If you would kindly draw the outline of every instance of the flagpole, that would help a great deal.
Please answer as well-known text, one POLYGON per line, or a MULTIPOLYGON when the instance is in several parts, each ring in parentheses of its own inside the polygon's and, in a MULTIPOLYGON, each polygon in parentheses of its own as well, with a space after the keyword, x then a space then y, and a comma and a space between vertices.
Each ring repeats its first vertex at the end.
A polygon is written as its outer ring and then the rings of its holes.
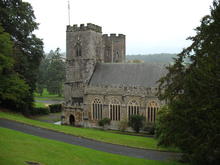
POLYGON ((70 5, 69 0, 68 1, 68 22, 70 26, 70 5))

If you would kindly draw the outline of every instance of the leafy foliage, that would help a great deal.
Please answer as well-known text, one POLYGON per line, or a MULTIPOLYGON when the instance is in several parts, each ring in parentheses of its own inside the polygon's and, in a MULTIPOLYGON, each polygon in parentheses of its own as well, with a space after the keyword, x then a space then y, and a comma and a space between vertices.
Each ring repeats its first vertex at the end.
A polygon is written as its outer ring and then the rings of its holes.
POLYGON ((45 108, 41 107, 37 107, 33 108, 33 110, 31 111, 31 115, 46 115, 50 113, 49 109, 47 108, 49 107, 43 107, 45 108))
POLYGON ((144 126, 144 120, 145 120, 144 116, 140 115, 131 115, 129 121, 129 126, 131 126, 134 130, 135 132, 139 133, 140 129, 144 126))
MULTIPOLYGON (((21 89, 26 89, 23 94, 21 98, 25 103, 25 110, 19 105, 21 101, 18 101, 18 106, 16 103, 15 98, 18 98, 16 95, 16 91, 9 97, 15 96, 12 101, 16 108, 20 111, 27 112, 32 109, 33 101, 33 92, 35 88, 36 78, 39 64, 41 60, 43 53, 43 42, 32 33, 36 29, 38 25, 35 20, 34 12, 30 4, 26 2, 22 2, 22 0, 0 0, 0 23, 3 28, 9 35, 11 42, 12 40, 13 46, 10 51, 9 47, 4 49, 3 55, 10 55, 10 58, 5 58, 1 63, 1 68, 7 66, 13 66, 8 72, 4 68, 5 80, 7 76, 9 81, 10 78, 10 82, 15 81, 15 82, 10 84, 10 88, 17 87, 17 92, 20 85, 21 89), (13 77, 11 73, 15 74, 13 77)), ((10 98, 7 104, 11 105, 10 104, 10 98)), ((22 94, 18 92, 17 95, 22 94)), ((1 92, 7 92, 6 90, 1 92)))
POLYGON ((146 122, 146 120, 144 123, 143 130, 147 132, 148 134, 153 135, 155 134, 155 123, 146 122))
POLYGON ((106 125, 110 125, 111 119, 107 118, 105 118, 103 119, 98 122, 99 126, 103 126, 104 127, 106 125))
POLYGON ((192 45, 182 51, 175 60, 174 65, 168 67, 168 74, 160 80, 160 90, 159 94, 160 98, 168 101, 168 106, 163 109, 164 110, 159 116, 157 130, 157 135, 160 140, 160 144, 167 145, 174 145, 180 148, 185 154, 185 158, 192 164, 196 164, 217 165, 220 161, 220 82, 220 1, 215 0, 211 9, 211 14, 203 18, 200 26, 196 28, 196 36, 188 38, 192 40, 192 45), (186 63, 186 59, 190 60, 188 64, 186 63))
POLYGON ((9 34, 4 32, 2 27, 0 25, 0 64, 1 62, 0 69, 0 78, 1 76, 0 83, 0 105, 3 106, 15 106, 15 108, 20 109, 18 108, 26 109, 26 104, 25 106, 26 98, 27 96, 28 98, 29 92, 29 87, 25 82, 24 80, 20 78, 19 74, 15 73, 13 70, 14 61, 11 55, 12 51, 12 43, 10 40, 10 36, 9 34))
POLYGON ((46 56, 45 56, 40 65, 38 77, 37 82, 37 90, 42 96, 43 90, 43 88, 47 88, 48 92, 51 94, 57 94, 60 96, 61 96, 63 87, 63 85, 65 78, 65 63, 62 55, 59 48, 58 48, 54 51, 51 50, 49 54, 46 56))
POLYGON ((53 105, 49 105, 49 109, 51 113, 61 112, 62 108, 62 105, 60 104, 51 104, 53 105))

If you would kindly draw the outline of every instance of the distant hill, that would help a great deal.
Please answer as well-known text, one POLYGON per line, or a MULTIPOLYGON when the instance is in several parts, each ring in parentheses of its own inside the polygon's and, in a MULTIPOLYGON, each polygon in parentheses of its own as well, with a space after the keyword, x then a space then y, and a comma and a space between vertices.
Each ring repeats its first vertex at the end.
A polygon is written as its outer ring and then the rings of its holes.
POLYGON ((157 54, 141 55, 126 55, 126 61, 132 61, 130 60, 134 61, 137 60, 144 61, 146 63, 153 63, 168 64, 173 62, 173 59, 171 59, 177 56, 177 54, 173 54, 161 53, 162 54, 157 54))

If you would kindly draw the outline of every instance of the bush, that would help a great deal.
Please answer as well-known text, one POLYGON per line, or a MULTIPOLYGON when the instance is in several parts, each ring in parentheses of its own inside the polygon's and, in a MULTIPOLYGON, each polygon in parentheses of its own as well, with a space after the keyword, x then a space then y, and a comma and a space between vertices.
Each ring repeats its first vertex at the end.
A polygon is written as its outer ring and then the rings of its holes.
POLYGON ((129 126, 131 126, 136 133, 139 133, 140 129, 143 127, 144 123, 143 123, 145 119, 144 116, 140 115, 131 115, 129 121, 129 126))
POLYGON ((144 131, 148 132, 148 134, 154 135, 155 133, 155 124, 153 123, 145 122, 143 128, 144 131))
POLYGON ((47 108, 43 108, 39 107, 41 108, 33 108, 32 112, 31 110, 31 115, 46 115, 50 113, 49 109, 47 108))
POLYGON ((121 122, 120 120, 119 126, 118 126, 120 131, 125 131, 127 129, 128 125, 128 121, 126 120, 122 120, 121 122))
POLYGON ((103 119, 98 121, 99 126, 105 127, 103 126, 107 125, 110 125, 111 119, 107 118, 105 118, 103 119))
POLYGON ((61 112, 62 108, 62 105, 60 104, 51 104, 53 105, 49 105, 49 109, 51 113, 61 112))

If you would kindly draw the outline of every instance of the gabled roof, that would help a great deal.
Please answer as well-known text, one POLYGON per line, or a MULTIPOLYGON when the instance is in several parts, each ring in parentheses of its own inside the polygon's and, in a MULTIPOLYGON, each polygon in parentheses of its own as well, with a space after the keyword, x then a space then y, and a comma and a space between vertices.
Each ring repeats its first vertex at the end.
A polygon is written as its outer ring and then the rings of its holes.
POLYGON ((119 85, 128 86, 136 86, 149 87, 153 87, 157 86, 156 81, 161 77, 165 75, 166 71, 164 66, 153 64, 148 63, 132 64, 128 63, 124 64, 120 64, 100 63, 101 64, 97 64, 89 83, 90 86, 104 85, 113 86, 121 86, 119 85))

